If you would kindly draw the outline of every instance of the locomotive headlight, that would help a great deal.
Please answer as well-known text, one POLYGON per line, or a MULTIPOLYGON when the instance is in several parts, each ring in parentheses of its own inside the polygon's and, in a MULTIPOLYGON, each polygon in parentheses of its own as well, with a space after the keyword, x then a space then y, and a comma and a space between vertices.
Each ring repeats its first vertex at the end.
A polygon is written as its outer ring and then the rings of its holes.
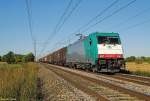
POLYGON ((99 60, 99 64, 106 64, 106 60, 99 60))

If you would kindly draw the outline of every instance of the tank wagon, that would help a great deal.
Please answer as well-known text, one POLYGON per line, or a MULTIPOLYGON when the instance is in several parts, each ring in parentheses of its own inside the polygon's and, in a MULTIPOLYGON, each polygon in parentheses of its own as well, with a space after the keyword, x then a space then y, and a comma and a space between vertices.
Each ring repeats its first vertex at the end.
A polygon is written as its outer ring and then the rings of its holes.
MULTIPOLYGON (((47 56, 47 60, 49 63, 61 65, 75 68, 79 68, 92 70, 94 72, 98 71, 99 72, 118 72, 122 69, 125 69, 125 63, 123 55, 123 51, 120 38, 118 33, 103 33, 95 32, 86 37, 80 39, 74 43, 69 45, 69 46, 62 48, 52 53, 47 56)), ((41 59, 44 60, 46 59, 41 59)))

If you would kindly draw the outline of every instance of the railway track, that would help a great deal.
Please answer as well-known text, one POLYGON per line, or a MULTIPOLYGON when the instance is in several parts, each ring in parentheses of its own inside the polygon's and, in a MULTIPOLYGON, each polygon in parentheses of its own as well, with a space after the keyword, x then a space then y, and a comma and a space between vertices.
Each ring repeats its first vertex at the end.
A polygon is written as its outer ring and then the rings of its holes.
POLYGON ((145 85, 150 86, 150 78, 146 77, 136 76, 135 75, 123 74, 117 73, 119 74, 112 75, 113 78, 119 79, 131 82, 136 83, 143 85, 145 85))
MULTIPOLYGON (((150 86, 150 78, 148 77, 139 76, 127 74, 117 73, 115 75, 111 75, 99 73, 95 73, 88 71, 83 71, 85 72, 97 75, 107 76, 108 77, 117 79, 131 82, 139 84, 144 85, 150 86)), ((84 70, 78 69, 75 70, 82 71, 84 70)))
MULTIPOLYGON (((133 75, 128 74, 116 73, 115 75, 111 75, 99 73, 95 73, 88 71, 83 71, 85 72, 97 75, 100 75, 108 77, 117 79, 131 82, 139 84, 144 85, 150 86, 150 78, 149 77, 145 77, 133 75)), ((77 69, 77 70, 82 71, 84 70, 77 69)))
POLYGON ((145 85, 138 82, 137 81, 133 83, 126 79, 126 81, 118 79, 118 77, 109 77, 107 76, 94 74, 81 71, 69 69, 67 68, 63 68, 59 66, 49 65, 45 64, 45 66, 54 72, 58 75, 64 78, 68 81, 70 82, 81 89, 86 92, 90 92, 90 96, 91 95, 97 98, 97 100, 102 99, 105 101, 106 100, 113 100, 115 101, 126 100, 124 101, 131 100, 129 101, 133 100, 137 101, 138 99, 143 100, 149 101, 150 97, 150 89, 148 85, 145 85), (74 78, 75 81, 73 81, 72 77, 74 76, 75 80, 74 78), (78 83, 76 80, 79 80, 78 83), (80 79, 82 78, 83 80, 80 79), (86 83, 86 88, 85 86, 86 83), (136 84, 137 83, 139 84, 136 84))
POLYGON ((144 81, 148 81, 146 82, 150 83, 150 77, 145 77, 136 75, 132 75, 128 74, 117 73, 116 75, 120 75, 118 76, 123 77, 134 79, 144 81))
POLYGON ((88 94, 96 99, 96 101, 108 101, 106 98, 95 92, 90 89, 86 86, 85 85, 86 83, 89 87, 89 84, 90 86, 89 81, 81 80, 82 79, 69 73, 58 69, 57 68, 53 68, 52 66, 52 68, 49 66, 45 65, 45 67, 53 72, 64 79, 69 82, 76 87, 81 90, 88 94))

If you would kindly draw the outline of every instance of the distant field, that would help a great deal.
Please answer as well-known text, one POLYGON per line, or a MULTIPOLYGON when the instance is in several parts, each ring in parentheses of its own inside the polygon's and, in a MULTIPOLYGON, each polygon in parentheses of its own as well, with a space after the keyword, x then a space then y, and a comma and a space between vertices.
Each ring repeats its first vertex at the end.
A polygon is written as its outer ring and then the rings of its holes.
POLYGON ((149 76, 150 78, 150 64, 149 63, 145 63, 139 64, 132 62, 127 62, 126 65, 126 69, 133 73, 134 74, 146 76, 149 76))
POLYGON ((8 100, 25 101, 36 101, 37 85, 37 73, 38 71, 37 64, 33 63, 19 64, 7 64, 3 63, 5 64, 0 64, 0 101, 3 100, 8 100))
POLYGON ((150 64, 149 63, 145 63, 139 64, 132 62, 128 62, 126 65, 128 70, 131 71, 139 71, 150 72, 150 64))

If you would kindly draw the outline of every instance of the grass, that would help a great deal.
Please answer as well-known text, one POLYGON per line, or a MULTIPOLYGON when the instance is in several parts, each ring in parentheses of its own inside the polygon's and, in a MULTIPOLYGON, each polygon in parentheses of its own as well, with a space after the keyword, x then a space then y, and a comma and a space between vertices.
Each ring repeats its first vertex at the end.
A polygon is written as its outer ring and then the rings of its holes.
POLYGON ((0 62, 0 66, 2 64, 7 64, 7 62, 0 62))
POLYGON ((141 71, 146 72, 150 72, 150 64, 148 63, 137 64, 133 62, 127 62, 126 66, 127 68, 127 70, 132 71, 140 71, 143 72, 141 71))
POLYGON ((14 68, 12 69, 17 68, 22 68, 22 65, 24 64, 0 64, 0 69, 11 69, 14 68))
POLYGON ((12 99, 16 99, 16 101, 36 101, 37 84, 37 73, 38 71, 37 64, 33 63, 28 63, 24 64, 0 64, 0 100, 7 99, 11 100, 12 99))
POLYGON ((149 76, 150 78, 150 64, 149 63, 145 63, 139 64, 132 62, 127 62, 126 64, 126 68, 128 72, 129 73, 137 75, 145 76, 149 76))
POLYGON ((132 73, 132 74, 137 75, 150 77, 150 72, 144 71, 135 71, 133 72, 132 73))

